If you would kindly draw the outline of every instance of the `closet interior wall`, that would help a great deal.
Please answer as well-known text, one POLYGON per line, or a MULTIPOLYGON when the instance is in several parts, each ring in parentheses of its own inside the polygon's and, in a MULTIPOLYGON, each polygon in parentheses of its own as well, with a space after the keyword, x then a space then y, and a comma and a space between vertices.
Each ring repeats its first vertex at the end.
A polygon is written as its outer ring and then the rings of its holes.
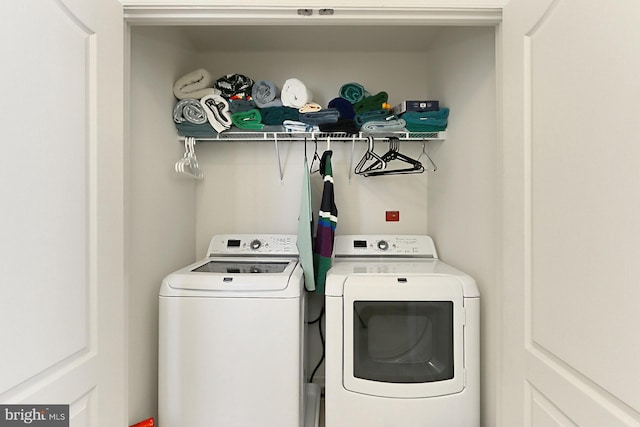
POLYGON ((190 42, 179 32, 162 30, 158 27, 136 27, 130 36, 128 128, 126 197, 128 252, 127 256, 129 287, 129 424, 157 415, 158 323, 158 295, 161 279, 169 273, 194 261, 196 257, 195 243, 196 227, 195 214, 196 181, 180 179, 173 169, 176 161, 182 157, 185 148, 178 144, 171 114, 175 100, 171 89, 175 77, 198 64, 198 57, 190 42))
MULTIPOLYGON (((174 100, 171 88, 176 78, 203 66, 215 76, 237 72, 258 80, 271 80, 280 85, 291 76, 306 83, 318 103, 325 106, 337 93, 342 83, 359 82, 373 94, 386 90, 392 106, 406 99, 437 99, 451 110, 447 141, 426 143, 426 149, 439 167, 436 173, 367 178, 349 173, 366 149, 366 143, 356 143, 352 164, 351 143, 317 141, 318 155, 328 148, 332 149, 335 192, 339 215, 337 233, 403 234, 432 234, 444 259, 475 276, 483 296, 483 426, 494 425, 495 381, 484 372, 495 373, 493 363, 498 353, 494 345, 495 327, 491 310, 495 308, 496 172, 495 36, 493 27, 390 27, 378 26, 301 27, 287 26, 258 27, 226 26, 220 28, 131 26, 131 63, 128 203, 130 246, 130 421, 157 415, 157 294, 162 276, 204 256, 211 235, 223 233, 296 233, 305 152, 311 162, 316 143, 279 141, 283 177, 281 181, 273 141, 197 143, 196 152, 205 179, 199 183, 177 175, 173 168, 183 151, 171 119, 174 100), (400 211, 400 222, 385 222, 385 211, 400 211)), ((309 374, 321 354, 316 324, 309 328, 309 374)), ((312 174, 313 210, 318 211, 322 186, 321 176, 312 174)), ((400 143, 402 152, 417 159, 423 149, 420 142, 400 143)), ((311 294, 309 317, 315 318, 322 303, 322 297, 311 294)), ((376 151, 385 152, 388 144, 376 141, 376 151)), ((325 370, 321 367, 314 380, 322 382, 325 370)))

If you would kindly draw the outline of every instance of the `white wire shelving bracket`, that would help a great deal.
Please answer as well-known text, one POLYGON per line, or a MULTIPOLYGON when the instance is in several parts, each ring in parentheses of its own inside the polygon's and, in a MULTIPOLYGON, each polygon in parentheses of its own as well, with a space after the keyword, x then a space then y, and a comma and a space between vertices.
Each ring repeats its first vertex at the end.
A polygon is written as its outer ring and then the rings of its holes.
MULTIPOLYGON (((368 138, 372 137, 376 140, 385 141, 394 138, 400 141, 419 142, 423 142, 433 140, 445 140, 447 136, 447 131, 431 132, 401 132, 379 133, 366 133, 362 132, 355 134, 339 132, 271 132, 249 131, 236 131, 232 130, 220 133, 214 136, 206 137, 195 137, 196 142, 230 143, 235 142, 273 142, 278 164, 280 181, 282 182, 284 178, 284 173, 280 156, 279 142, 327 142, 328 144, 332 142, 352 142, 350 165, 349 181, 351 178, 351 171, 353 168, 353 162, 356 142, 368 142, 368 138)), ((186 137, 180 136, 178 140, 183 142, 186 137)))

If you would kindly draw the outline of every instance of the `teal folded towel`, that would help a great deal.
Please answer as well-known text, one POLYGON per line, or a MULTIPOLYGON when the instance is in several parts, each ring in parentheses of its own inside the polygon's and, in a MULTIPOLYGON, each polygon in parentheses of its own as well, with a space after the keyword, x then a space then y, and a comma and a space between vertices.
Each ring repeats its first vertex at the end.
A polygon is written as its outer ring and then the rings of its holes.
POLYGON ((409 132, 437 132, 446 130, 448 124, 449 108, 443 107, 438 110, 423 112, 407 112, 402 115, 402 119, 406 120, 406 127, 409 132))
POLYGON ((260 109, 262 116, 262 122, 266 125, 282 125, 285 120, 293 120, 297 121, 299 117, 299 113, 298 109, 290 107, 280 106, 282 107, 269 107, 260 109))

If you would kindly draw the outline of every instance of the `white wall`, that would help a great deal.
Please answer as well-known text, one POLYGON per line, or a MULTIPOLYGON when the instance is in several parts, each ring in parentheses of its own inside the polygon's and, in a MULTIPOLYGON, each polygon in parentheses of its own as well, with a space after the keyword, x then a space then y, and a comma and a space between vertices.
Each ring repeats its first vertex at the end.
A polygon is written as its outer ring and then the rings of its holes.
POLYGON ((497 280, 498 263, 497 250, 499 240, 498 229, 498 171, 495 53, 494 28, 460 28, 444 30, 434 42, 429 53, 429 85, 432 95, 451 108, 447 141, 430 144, 432 156, 438 165, 438 171, 430 176, 428 196, 428 232, 434 238, 441 258, 472 275, 477 281, 481 295, 481 374, 482 426, 493 426, 497 424, 496 417, 499 344, 499 288, 497 280))
POLYGON ((157 396, 158 294, 160 282, 166 274, 195 260, 195 216, 193 207, 195 203, 195 182, 179 177, 173 170, 174 163, 181 157, 184 150, 177 142, 171 114, 174 97, 171 89, 174 81, 193 67, 195 55, 185 40, 170 31, 139 27, 133 30, 131 49, 131 71, 128 151, 127 208, 127 233, 129 237, 129 251, 127 255, 129 287, 129 421, 133 423, 157 415, 157 396))

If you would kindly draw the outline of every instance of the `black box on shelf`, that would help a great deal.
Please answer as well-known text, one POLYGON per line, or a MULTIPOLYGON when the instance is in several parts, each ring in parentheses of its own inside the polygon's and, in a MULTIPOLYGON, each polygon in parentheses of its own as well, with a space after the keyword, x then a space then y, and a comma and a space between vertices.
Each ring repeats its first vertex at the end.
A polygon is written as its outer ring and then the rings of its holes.
POLYGON ((399 115, 405 112, 410 111, 419 112, 434 111, 439 109, 439 101, 435 100, 407 100, 393 107, 393 114, 399 115))

